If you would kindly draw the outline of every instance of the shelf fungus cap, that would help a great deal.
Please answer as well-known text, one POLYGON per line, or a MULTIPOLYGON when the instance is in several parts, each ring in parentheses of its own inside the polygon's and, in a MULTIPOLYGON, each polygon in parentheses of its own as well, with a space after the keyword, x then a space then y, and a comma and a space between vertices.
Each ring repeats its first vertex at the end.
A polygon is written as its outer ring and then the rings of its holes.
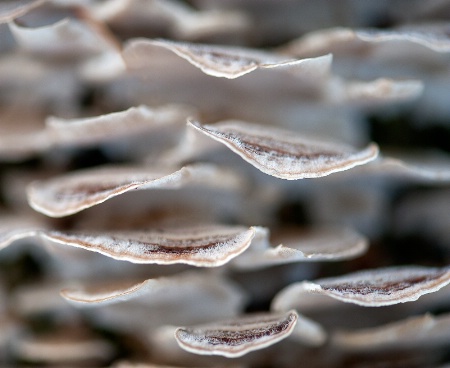
POLYGON ((42 239, 55 243, 72 246, 103 254, 114 259, 145 264, 186 264, 201 267, 216 267, 224 264, 244 251, 248 248, 255 234, 255 229, 238 226, 207 225, 209 226, 188 227, 173 229, 133 232, 87 232, 67 233, 55 231, 42 232, 42 239))
POLYGON ((106 51, 110 51, 114 50, 115 42, 99 24, 92 26, 86 21, 82 19, 65 18, 52 24, 34 28, 25 27, 13 21, 8 23, 10 31, 14 37, 20 48, 37 56, 41 56, 57 58, 62 57, 71 57, 75 58, 92 56, 106 51))
POLYGON ((27 189, 28 200, 31 207, 37 211, 51 217, 61 217, 70 215, 104 202, 112 198, 133 190, 156 189, 176 189, 195 182, 201 185, 212 185, 217 186, 225 183, 231 186, 239 182, 236 175, 229 170, 222 169, 210 164, 191 164, 178 169, 167 167, 149 167, 113 166, 83 170, 47 180, 32 182, 27 189))
POLYGON ((342 276, 295 283, 285 288, 275 296, 272 305, 272 309, 277 311, 295 308, 296 300, 307 297, 308 293, 324 295, 346 302, 369 307, 378 307, 414 301, 423 295, 437 291, 450 283, 450 268, 430 268, 414 266, 404 266, 362 271, 342 276))
POLYGON ((246 354, 252 351, 264 348, 274 344, 285 338, 291 334, 297 322, 298 316, 295 311, 290 311, 286 313, 274 313, 258 314, 221 322, 190 327, 178 328, 175 333, 175 337, 181 348, 193 353, 205 355, 220 355, 228 357, 238 357, 246 354))
MULTIPOLYGON (((208 295, 215 299, 220 300, 220 308, 213 305, 216 310, 212 311, 219 314, 217 309, 222 309, 224 317, 232 311, 242 308, 246 298, 244 294, 236 285, 220 275, 213 273, 209 274, 197 271, 188 271, 164 277, 153 278, 142 281, 117 279, 106 282, 105 280, 99 281, 91 280, 79 281, 70 287, 66 287, 60 291, 60 295, 74 306, 81 307, 99 307, 131 301, 138 301, 150 307, 154 306, 161 309, 161 305, 174 303, 182 309, 182 304, 202 297, 206 298, 204 302, 208 303, 208 295)), ((205 318, 205 312, 201 310, 201 317, 205 318)))
POLYGON ((450 313, 434 317, 428 314, 411 317, 407 319, 375 327, 351 331, 339 331, 334 334, 331 341, 336 346, 343 350, 352 351, 375 351, 383 349, 389 350, 406 347, 411 348, 420 348, 448 344, 450 337, 450 313))
POLYGON ((302 136, 296 133, 276 128, 236 120, 225 121, 211 125, 203 125, 196 121, 189 120, 188 125, 225 145, 255 167, 268 175, 283 179, 292 180, 322 177, 336 172, 343 171, 374 160, 378 154, 378 147, 373 143, 361 150, 343 144, 320 141, 302 136))
POLYGON ((264 52, 247 48, 179 42, 160 39, 135 39, 127 43, 124 49, 124 58, 129 65, 146 65, 143 59, 147 58, 152 49, 157 48, 164 48, 174 53, 202 71, 204 73, 211 76, 230 79, 235 79, 258 69, 282 67, 300 64, 302 60, 294 59, 273 53, 264 52))
POLYGON ((0 251, 5 248, 9 247, 12 243, 24 241, 28 242, 30 238, 34 238, 39 239, 42 231, 47 228, 47 223, 33 213, 23 213, 19 212, 14 214, 0 213, 0 251))
POLYGON ((429 184, 437 184, 450 182, 450 158, 445 155, 437 154, 435 152, 419 151, 414 153, 402 154, 395 153, 393 156, 380 155, 377 159, 366 165, 359 167, 352 171, 343 173, 335 177, 340 177, 347 180, 351 177, 374 178, 386 178, 392 180, 402 180, 410 182, 423 182, 429 184))
MULTIPOLYGON (((372 49, 378 44, 390 43, 403 46, 409 44, 422 46, 438 53, 448 53, 450 50, 450 38, 447 31, 447 24, 418 25, 410 25, 395 29, 353 29, 340 27, 314 31, 290 42, 280 49, 281 52, 298 57, 303 57, 328 52, 334 52, 347 55, 368 53, 368 50, 372 49)), ((401 55, 406 48, 401 47, 394 51, 401 55)))
POLYGON ((386 30, 372 29, 358 30, 354 31, 355 36, 362 41, 372 43, 377 43, 394 41, 401 42, 409 42, 415 44, 417 44, 430 49, 433 51, 441 53, 446 53, 450 52, 450 38, 448 34, 448 30, 446 26, 442 26, 435 25, 434 27, 430 26, 420 26, 405 28, 400 28, 396 30, 386 30))
POLYGON ((259 243, 263 245, 259 247, 253 246, 239 257, 234 260, 233 265, 239 269, 258 269, 283 264, 300 262, 336 261, 355 258, 365 253, 368 248, 368 240, 355 231, 346 228, 328 227, 323 226, 321 227, 316 227, 305 230, 295 229, 288 229, 273 237, 273 244, 280 244, 274 247, 269 244, 268 238, 268 231, 262 235, 265 239, 259 243))
POLYGON ((164 128, 168 125, 179 125, 185 121, 186 117, 196 115, 195 109, 184 105, 171 104, 152 108, 145 105, 132 107, 124 111, 115 112, 87 118, 65 119, 51 116, 47 118, 45 122, 47 131, 53 141, 53 144, 58 146, 69 145, 75 146, 79 145, 83 146, 121 139, 131 135, 142 134, 164 128))
POLYGON ((26 14, 35 8, 37 8, 49 0, 16 0, 12 1, 4 2, 0 3, 0 24, 9 22, 26 14))
POLYGON ((22 359, 26 361, 44 363, 51 365, 76 366, 88 362, 91 364, 97 361, 97 363, 107 361, 114 355, 114 349, 107 341, 95 336, 91 336, 87 333, 84 334, 69 328, 64 331, 56 331, 51 334, 40 336, 23 336, 15 342, 15 353, 22 359))

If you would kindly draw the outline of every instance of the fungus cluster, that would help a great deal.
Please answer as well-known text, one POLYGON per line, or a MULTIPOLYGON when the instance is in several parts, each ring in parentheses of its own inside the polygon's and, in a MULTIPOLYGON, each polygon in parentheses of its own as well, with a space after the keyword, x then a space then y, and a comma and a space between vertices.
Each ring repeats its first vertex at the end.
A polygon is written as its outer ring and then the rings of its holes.
POLYGON ((330 0, 312 2, 235 0, 231 1, 175 0, 21 0, 0 2, 0 366, 145 367, 399 367, 443 367, 450 362, 450 104, 450 46, 449 1, 409 1, 336 3, 330 0))

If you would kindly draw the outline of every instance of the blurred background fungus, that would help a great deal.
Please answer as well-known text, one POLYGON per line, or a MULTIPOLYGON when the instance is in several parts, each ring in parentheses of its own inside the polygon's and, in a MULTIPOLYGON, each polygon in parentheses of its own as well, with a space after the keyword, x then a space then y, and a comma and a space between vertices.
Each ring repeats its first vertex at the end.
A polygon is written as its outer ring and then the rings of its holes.
POLYGON ((442 367, 450 365, 450 221, 450 1, 444 0, 339 1, 245 0, 18 0, 0 2, 0 362, 1 366, 144 367, 442 367))

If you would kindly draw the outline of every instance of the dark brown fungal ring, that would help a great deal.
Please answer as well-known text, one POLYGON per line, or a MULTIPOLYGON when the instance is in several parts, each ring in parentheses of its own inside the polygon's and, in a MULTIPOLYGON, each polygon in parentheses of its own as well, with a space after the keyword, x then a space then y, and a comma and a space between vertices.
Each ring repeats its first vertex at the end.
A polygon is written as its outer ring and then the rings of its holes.
POLYGON ((239 357, 251 351, 263 348, 271 345, 281 340, 290 335, 299 317, 295 311, 291 311, 281 314, 261 314, 227 321, 187 328, 178 328, 175 333, 178 344, 184 349, 194 353, 208 355, 222 355, 228 357, 239 357))

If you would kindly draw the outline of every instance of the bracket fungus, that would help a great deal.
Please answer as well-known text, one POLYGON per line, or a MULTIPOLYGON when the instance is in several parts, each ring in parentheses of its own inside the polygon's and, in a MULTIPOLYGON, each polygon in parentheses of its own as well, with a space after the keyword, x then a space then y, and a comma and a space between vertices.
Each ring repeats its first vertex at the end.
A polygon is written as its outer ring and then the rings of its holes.
POLYGON ((118 260, 123 260, 135 263, 173 264, 180 263, 206 267, 216 267, 224 264, 244 251, 250 244, 255 232, 253 228, 208 226, 203 228, 178 228, 174 230, 127 233, 88 233, 69 234, 53 231, 42 233, 41 237, 48 241, 81 248, 101 253, 118 260))
POLYGON ((27 191, 30 205, 38 211, 52 217, 60 217, 73 214, 103 202, 114 197, 133 190, 158 189, 176 189, 192 183, 199 183, 204 186, 228 184, 232 187, 240 185, 238 177, 228 170, 221 170, 213 165, 196 163, 178 169, 167 167, 116 167, 96 168, 70 174, 59 178, 55 178, 45 181, 37 181, 30 184, 27 191))
POLYGON ((163 302, 169 302, 174 299, 181 301, 195 298, 198 291, 213 294, 218 300, 222 299, 226 299, 227 303, 221 303, 225 307, 228 303, 238 305, 242 303, 243 297, 242 293, 227 280, 219 275, 210 274, 207 281, 201 272, 182 272, 174 275, 163 277, 153 278, 138 282, 134 280, 123 280, 95 282, 79 282, 75 285, 62 289, 60 293, 65 299, 75 304, 93 307, 99 307, 109 304, 120 303, 134 299, 144 300, 150 304, 154 303, 156 305, 163 302))
POLYGON ((74 20, 64 19, 52 25, 36 28, 31 28, 23 27, 13 22, 8 23, 10 30, 18 44, 26 51, 35 54, 48 56, 53 55, 61 57, 65 57, 70 56, 75 57, 85 54, 89 55, 100 51, 104 48, 111 47, 99 32, 92 31, 88 25, 74 20))
POLYGON ((357 351, 374 351, 385 348, 392 349, 396 346, 404 347, 413 347, 416 349, 421 349, 440 344, 445 346, 450 336, 450 317, 448 314, 435 317, 427 314, 427 315, 413 317, 385 325, 375 327, 362 330, 350 331, 340 331, 336 332, 332 339, 332 343, 342 349, 357 351))
POLYGON ((133 232, 127 231, 119 232, 115 231, 95 232, 90 231, 66 232, 54 231, 35 228, 17 228, 12 230, 0 231, 0 245, 3 249, 17 240, 32 237, 38 237, 44 242, 71 246, 103 254, 114 259, 128 261, 133 263, 154 264, 164 264, 168 265, 181 263, 201 267, 215 267, 223 265, 246 250, 250 245, 256 231, 253 227, 247 228, 240 226, 210 225, 190 226, 133 232))
POLYGON ((128 44, 124 55, 131 55, 143 52, 138 50, 144 50, 149 47, 163 47, 173 52, 207 74, 216 77, 232 79, 240 77, 257 69, 262 68, 273 68, 296 64, 298 61, 290 59, 283 59, 282 57, 273 55, 259 51, 233 47, 194 44, 175 42, 167 40, 134 40, 128 44))
POLYGON ((289 305, 295 304, 295 299, 303 294, 314 293, 325 295, 346 302, 371 307, 376 307, 414 301, 423 295, 437 291, 450 283, 450 270, 443 268, 409 267, 399 267, 362 271, 347 275, 331 278, 321 279, 313 281, 306 281, 288 286, 275 297, 273 306, 275 310, 283 310, 289 305))
POLYGON ((181 347, 191 352, 202 354, 211 355, 215 354, 230 357, 238 357, 251 351, 263 348, 271 345, 287 337, 292 331, 297 321, 297 314, 294 310, 284 314, 263 314, 210 324, 192 327, 178 328, 175 333, 177 341, 181 347))
POLYGON ((131 331, 152 335, 154 330, 167 327, 167 324, 208 323, 214 320, 233 317, 240 313, 247 299, 245 294, 237 284, 220 275, 210 272, 206 274, 197 270, 182 272, 167 276, 153 278, 138 282, 131 280, 113 280, 104 278, 100 281, 84 279, 63 288, 59 294, 74 307, 83 309, 85 313, 96 319, 98 324, 120 330, 125 329, 131 331), (197 300, 202 300, 202 305, 198 305, 197 300))
POLYGON ((445 366, 449 364, 450 262, 450 124, 450 44, 447 1, 346 2, 345 6, 335 1, 163 0, 9 0, 0 2, 0 366, 221 367, 307 367, 388 366, 445 366))
POLYGON ((109 360, 114 353, 113 348, 109 343, 96 336, 91 336, 84 331, 79 331, 68 334, 66 330, 60 330, 46 336, 35 336, 21 337, 17 343, 16 348, 25 361, 56 365, 63 363, 72 365, 85 364, 92 364, 92 362, 105 362, 109 360))
POLYGON ((13 20, 22 16, 45 3, 45 2, 49 0, 18 0, 14 1, 2 2, 0 5, 0 23, 5 23, 13 20))
MULTIPOLYGON (((309 33, 304 36, 292 41, 283 47, 281 51, 289 55, 301 56, 318 54, 323 52, 362 53, 367 52, 367 49, 383 43, 411 44, 417 44, 439 53, 446 53, 450 51, 450 42, 446 29, 446 24, 436 24, 430 25, 413 25, 406 26, 396 29, 353 29, 342 27, 321 30, 309 33)), ((404 52, 404 47, 401 48, 400 53, 404 52)))
POLYGON ((296 262, 305 262, 336 261, 354 258, 360 256, 365 253, 368 247, 368 242, 364 237, 357 233, 348 229, 343 229, 328 227, 319 227, 305 230, 280 229, 278 236, 274 236, 273 242, 278 245, 274 247, 270 246, 267 233, 256 235, 254 243, 261 243, 261 245, 253 245, 239 257, 232 262, 238 269, 249 270, 296 262))
POLYGON ((362 165, 376 158, 378 154, 378 149, 376 145, 372 144, 360 151, 342 144, 313 140, 291 132, 250 123, 239 121, 227 121, 211 125, 202 125, 195 121, 189 121, 189 125, 210 137, 222 143, 257 168, 267 174, 283 179, 294 180, 306 178, 315 178, 325 176, 335 172, 346 170, 358 165, 362 165))
POLYGON ((141 134, 159 129, 175 124, 180 124, 189 116, 195 115, 195 110, 184 105, 169 105, 152 108, 144 105, 136 106, 123 111, 87 118, 77 119, 66 119, 55 117, 50 117, 46 119, 46 127, 49 138, 56 144, 60 145, 93 144, 110 140, 122 139, 127 136, 141 134))

